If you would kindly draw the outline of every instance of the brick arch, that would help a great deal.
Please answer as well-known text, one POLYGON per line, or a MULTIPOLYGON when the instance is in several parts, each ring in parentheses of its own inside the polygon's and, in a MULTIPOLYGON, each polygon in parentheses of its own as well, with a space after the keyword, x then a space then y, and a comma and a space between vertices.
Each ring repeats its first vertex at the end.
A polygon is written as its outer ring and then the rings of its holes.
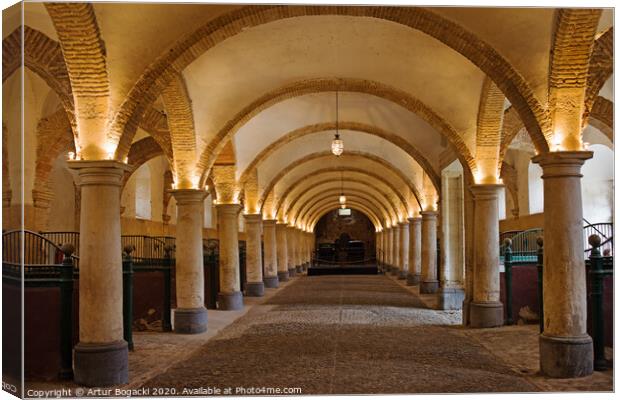
MULTIPOLYGON (((406 210, 406 205, 402 204, 399 205, 394 203, 379 190, 371 185, 366 183, 367 189, 363 190, 359 188, 353 188, 347 189, 346 194, 347 198, 351 194, 360 193, 364 193, 379 205, 381 209, 392 216, 396 216, 399 210, 400 211, 406 210)), ((286 215, 293 215, 297 217, 305 214, 311 202, 328 195, 329 197, 336 198, 340 195, 339 187, 325 187, 325 190, 315 196, 317 198, 304 199, 304 193, 295 199, 299 203, 297 208, 292 207, 285 212, 286 215)), ((348 179, 347 182, 360 183, 365 184, 362 180, 348 179)), ((329 183, 335 183, 332 181, 315 185, 315 187, 323 186, 329 183)))
POLYGON ((153 137, 146 137, 133 143, 128 156, 128 164, 132 166, 132 170, 125 172, 121 184, 121 192, 122 192, 126 184, 135 171, 137 171, 142 165, 159 156, 165 156, 164 151, 153 137))
MULTIPOLYGON (((613 137, 613 102, 601 96, 597 96, 591 108, 588 123, 598 129, 605 134, 612 143, 614 142, 613 137)), ((524 126, 515 110, 510 106, 504 113, 500 148, 499 155, 499 161, 500 167, 510 144, 524 126)))
MULTIPOLYGON (((437 173, 434 171, 426 157, 422 154, 411 144, 401 137, 376 126, 355 122, 343 121, 339 121, 338 124, 339 129, 357 131, 366 133, 380 137, 399 147, 411 156, 429 175, 436 189, 440 191, 440 179, 437 173)), ((252 170, 261 162, 267 158, 280 147, 296 139, 312 134, 336 129, 336 122, 328 122, 301 127, 284 135, 274 142, 265 147, 251 162, 245 169, 241 175, 239 180, 241 184, 245 184, 252 170)))
MULTIPOLYGON (((362 203, 366 202, 369 207, 371 206, 375 208, 379 215, 381 215, 385 218, 389 218, 391 219, 398 218, 398 211, 387 207, 381 203, 379 199, 367 192, 359 190, 351 190, 346 197, 348 197, 347 202, 356 201, 362 203)), ((301 207, 299 211, 287 216, 297 221, 297 219, 304 221, 311 215, 313 209, 317 207, 320 203, 336 201, 338 194, 338 190, 332 190, 324 193, 319 197, 312 199, 301 207)))
MULTIPOLYGON (((305 176, 286 189, 283 194, 276 203, 276 215, 278 215, 280 208, 283 204, 285 199, 289 196, 290 193, 297 188, 301 188, 301 185, 305 184, 306 178, 310 176, 315 177, 334 172, 351 172, 361 174, 381 182, 388 187, 401 202, 405 209, 407 203, 405 199, 397 189, 388 182, 383 180, 381 176, 372 172, 357 168, 325 168, 323 169, 317 170, 305 176)), ((324 180, 322 181, 311 184, 314 185, 319 185, 325 182, 332 181, 334 180, 324 180)), ((287 209, 292 207, 296 202, 291 202, 287 209)), ((347 179, 351 181, 351 178, 347 179)), ((375 189, 379 189, 375 187, 375 189)))
MULTIPOLYGON (((57 95, 70 122, 74 136, 77 131, 75 119, 73 97, 70 83, 62 51, 59 44, 41 32, 27 26, 23 26, 23 53, 24 65, 43 79, 53 92, 57 95)), ((19 27, 2 40, 2 79, 4 83, 21 65, 22 59, 22 27, 19 27)))
POLYGON ((499 151, 498 168, 501 169, 501 165, 510 144, 524 126, 516 110, 511 106, 504 111, 499 151))
POLYGON ((614 142, 613 137, 613 117, 614 103, 604 97, 598 96, 593 105, 590 113, 589 124, 603 132, 612 143, 614 142))
MULTIPOLYGON (((381 229, 383 225, 381 218, 372 214, 371 214, 371 210, 369 210, 362 205, 352 202, 350 208, 361 212, 367 216, 371 221, 375 227, 376 230, 381 229), (377 220, 373 220, 374 217, 377 220), (373 215, 372 219, 371 215, 373 215)), ((333 210, 338 208, 338 204, 327 204, 327 205, 317 210, 311 221, 309 220, 307 223, 313 233, 316 225, 322 216, 333 210)))
POLYGON ((586 125, 596 103, 598 94, 606 82, 611 76, 613 72, 613 27, 611 27, 596 39, 590 59, 588 71, 587 84, 585 99, 585 105, 583 119, 583 125, 586 125))
MULTIPOLYGON (((382 222, 379 217, 372 213, 372 211, 360 204, 352 204, 349 208, 357 211, 367 216, 375 228, 377 230, 382 228, 382 222)), ((306 225, 310 228, 311 233, 314 233, 314 228, 319 219, 329 212, 338 208, 338 206, 334 204, 329 204, 317 210, 317 217, 312 224, 309 221, 306 225)))
POLYGON ((179 188, 192 187, 192 178, 195 163, 196 147, 196 138, 193 114, 191 103, 184 79, 180 74, 170 81, 169 85, 163 90, 162 95, 163 102, 167 113, 167 119, 173 156, 173 170, 176 176, 175 182, 177 182, 179 188))
MULTIPOLYGON (((339 208, 337 201, 325 201, 320 204, 318 204, 306 218, 302 220, 302 223, 312 226, 313 231, 314 226, 321 216, 330 211, 339 208)), ((385 217, 365 204, 359 201, 351 200, 349 208, 353 209, 357 209, 361 208, 365 210, 365 215, 367 216, 372 215, 374 219, 373 224, 377 228, 381 227, 385 217)))
POLYGON ((104 144, 108 141, 106 125, 108 120, 110 90, 106 62, 106 51, 97 22, 93 5, 89 3, 44 3, 58 36, 72 90, 75 108, 78 138, 80 142, 82 155, 86 159, 106 159, 104 144))
POLYGON ((131 90, 114 119, 111 130, 119 140, 119 153, 121 157, 128 151, 138 122, 147 106, 156 99, 172 77, 182 71, 192 62, 212 47, 248 28, 283 19, 307 16, 330 16, 334 15, 373 18, 397 23, 420 31, 438 40, 462 55, 491 77, 518 111, 526 125, 534 143, 542 153, 548 150, 545 134, 551 129, 546 111, 534 95, 529 85, 507 60, 490 45, 456 23, 423 7, 412 7, 405 9, 394 7, 316 6, 247 6, 218 17, 185 36, 148 66, 131 90))
POLYGON ((483 83, 481 94, 477 121, 476 144, 476 160, 478 168, 478 172, 483 175, 476 178, 477 183, 492 183, 496 182, 498 158, 499 158, 499 149, 501 141, 501 132, 504 113, 504 104, 505 96, 493 81, 487 75, 483 83))
POLYGON ((55 160, 64 152, 75 149, 71 127, 66 113, 63 109, 59 109, 50 115, 39 120, 37 125, 36 136, 37 140, 34 183, 32 193, 32 198, 35 209, 35 216, 37 229, 44 230, 48 228, 48 224, 52 201, 56 197, 50 181, 50 177, 55 160))
MULTIPOLYGON (((327 151, 328 152, 322 152, 314 153, 297 160, 286 167, 271 181, 267 187, 261 194, 258 201, 259 209, 262 210, 264 203, 275 186, 285 175, 295 168, 305 163, 322 157, 333 156, 331 152, 327 151)), ((414 195, 420 207, 422 198, 418 189, 405 177, 403 173, 385 160, 368 153, 358 152, 353 152, 349 151, 347 154, 372 160, 380 164, 395 174, 411 191, 414 195)))
MULTIPOLYGON (((582 126, 582 114, 584 109, 585 91, 587 85, 588 71, 598 23, 602 10, 590 9, 560 9, 555 12, 555 16, 549 67, 549 110, 554 131, 560 134, 561 146, 566 150, 577 150, 581 148, 580 134, 582 126)), ((553 131, 548 131, 548 143, 552 142, 553 131)))

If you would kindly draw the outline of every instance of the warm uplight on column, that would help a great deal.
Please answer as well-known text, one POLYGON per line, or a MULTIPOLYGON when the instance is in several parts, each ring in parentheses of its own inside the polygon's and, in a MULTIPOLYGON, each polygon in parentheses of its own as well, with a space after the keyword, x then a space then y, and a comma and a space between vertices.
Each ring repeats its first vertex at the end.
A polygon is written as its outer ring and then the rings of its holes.
POLYGON ((113 160, 114 158, 116 146, 112 143, 108 143, 105 145, 105 149, 108 161, 109 160, 113 160))

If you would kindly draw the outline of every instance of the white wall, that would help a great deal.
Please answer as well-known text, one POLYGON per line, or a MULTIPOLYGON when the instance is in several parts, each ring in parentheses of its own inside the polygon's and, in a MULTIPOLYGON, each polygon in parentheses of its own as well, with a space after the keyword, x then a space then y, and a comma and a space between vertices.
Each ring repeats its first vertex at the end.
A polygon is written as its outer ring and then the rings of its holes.
POLYGON ((542 172, 542 168, 537 164, 530 162, 528 166, 528 180, 529 202, 529 210, 530 214, 541 213, 544 211, 544 200, 543 189, 542 172))
POLYGON ((151 184, 151 172, 148 163, 145 163, 134 173, 135 177, 135 214, 136 218, 150 220, 152 215, 151 212, 151 193, 152 189, 151 184))
POLYGON ((214 223, 213 212, 212 195, 208 195, 205 200, 204 203, 204 216, 203 227, 206 228, 215 228, 214 223))
POLYGON ((592 223, 605 222, 611 222, 613 214, 613 178, 614 156, 613 151, 603 144, 590 145, 590 150, 594 152, 593 158, 585 162, 582 171, 583 176, 582 181, 582 185, 583 217, 592 223))

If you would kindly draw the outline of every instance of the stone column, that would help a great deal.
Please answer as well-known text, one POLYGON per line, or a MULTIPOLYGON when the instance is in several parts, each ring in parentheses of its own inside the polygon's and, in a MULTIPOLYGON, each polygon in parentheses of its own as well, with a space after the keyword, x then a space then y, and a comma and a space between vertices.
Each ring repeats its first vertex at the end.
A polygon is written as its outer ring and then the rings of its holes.
POLYGON ((533 162, 537 163, 543 168, 544 196, 544 249, 543 292, 544 330, 539 339, 541 373, 554 378, 564 378, 584 376, 591 374, 593 370, 593 350, 591 337, 587 334, 586 281, 586 271, 584 266, 581 182, 581 168, 586 159, 592 158, 592 152, 577 151, 549 153, 534 157, 533 162))
POLYGON ((482 184, 470 186, 474 197, 474 216, 476 220, 474 230, 474 270, 473 297, 470 307, 469 317, 471 326, 475 328, 483 328, 502 326, 504 318, 503 306, 500 300, 499 245, 499 226, 498 193, 502 186, 497 184, 482 184))
POLYGON ((288 258, 287 228, 287 223, 277 223, 276 226, 277 250, 277 274, 279 281, 289 281, 288 258))
POLYGON ((304 244, 304 270, 307 271, 310 261, 310 240, 309 233, 307 232, 303 232, 304 244))
POLYGON ((243 296, 240 290, 239 256, 238 233, 238 215, 241 209, 240 204, 217 204, 219 243, 220 283, 220 291, 218 294, 218 309, 223 310, 237 310, 243 308, 243 296))
POLYGON ((433 211, 421 211, 422 221, 421 231, 422 235, 421 242, 421 278, 420 293, 427 294, 436 293, 438 289, 439 281, 438 283, 436 266, 437 258, 437 212, 433 211))
POLYGON ((296 273, 302 273, 302 267, 303 261, 302 263, 303 249, 303 241, 302 232, 298 229, 294 227, 293 233, 295 237, 295 263, 296 273))
POLYGON ((295 260, 296 254, 296 246, 295 227, 287 225, 286 229, 287 245, 287 253, 288 267, 287 265, 289 277, 294 277, 296 274, 296 264, 295 266, 296 258, 295 260))
POLYGON ((263 235, 264 257, 264 264, 265 275, 263 279, 265 287, 270 288, 276 288, 279 286, 278 273, 277 247, 276 234, 276 220, 263 220, 263 235))
POLYGON ((383 262, 382 253, 382 247, 383 243, 384 231, 382 231, 377 233, 377 251, 376 255, 379 266, 382 266, 383 262))
POLYGON ((389 228, 389 232, 388 245, 389 245, 388 252, 389 268, 390 272, 394 270, 395 266, 394 265, 395 261, 394 256, 395 242, 394 227, 390 227, 392 228, 389 228))
POLYGON ((474 266, 475 262, 474 247, 474 231, 475 223, 473 195, 471 189, 472 183, 471 178, 466 173, 464 177, 465 182, 464 199, 464 218, 465 258, 465 297, 462 308, 463 326, 470 326, 470 321, 469 317, 470 305, 473 298, 474 266))
POLYGON ((409 222, 400 222, 400 254, 399 258, 400 262, 400 270, 398 279, 406 279, 409 269, 409 222))
POLYGON ((207 330, 207 311, 204 305, 204 268, 202 234, 204 210, 204 200, 207 194, 205 191, 193 189, 181 189, 170 191, 177 203, 176 256, 176 287, 177 307, 174 312, 174 329, 176 333, 190 334, 203 332, 207 330))
POLYGON ((385 228, 383 232, 383 245, 382 243, 383 251, 383 269, 385 272, 389 272, 389 228, 385 228))
POLYGON ((439 273, 440 287, 438 294, 439 300, 439 309, 445 310, 462 308, 465 295, 463 288, 464 272, 465 266, 464 262, 465 254, 464 228, 463 223, 464 218, 463 203, 463 188, 461 172, 456 172, 443 171, 442 176, 442 199, 440 203, 441 211, 441 250, 442 254, 439 273))
POLYGON ((407 276, 407 285, 412 286, 420 284, 421 270, 421 229, 422 219, 418 217, 419 218, 408 218, 409 224, 409 270, 407 276))
POLYGON ((393 263, 392 276, 398 276, 400 272, 400 229, 398 224, 393 227, 393 244, 392 253, 393 263))
POLYGON ((262 297, 264 294, 264 288, 262 268, 261 236, 262 224, 262 214, 247 214, 243 216, 245 220, 246 244, 246 273, 247 279, 245 296, 254 297, 262 297))
POLYGON ((130 169, 128 165, 115 161, 70 161, 68 166, 78 172, 78 184, 81 189, 80 248, 79 341, 74 350, 74 379, 77 384, 87 386, 111 386, 128 382, 128 344, 123 338, 123 299, 120 209, 120 185, 124 172, 130 169))

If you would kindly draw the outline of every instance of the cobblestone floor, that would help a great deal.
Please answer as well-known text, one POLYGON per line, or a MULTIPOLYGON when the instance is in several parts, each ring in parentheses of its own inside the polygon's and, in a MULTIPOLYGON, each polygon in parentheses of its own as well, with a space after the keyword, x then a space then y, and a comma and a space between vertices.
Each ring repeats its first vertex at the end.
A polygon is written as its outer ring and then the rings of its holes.
POLYGON ((234 394, 238 388, 268 387, 273 388, 300 388, 302 394, 512 392, 595 390, 612 390, 611 373, 573 380, 548 380, 537 375, 537 333, 535 327, 510 327, 491 330, 471 330, 460 327, 461 312, 426 309, 418 296, 386 276, 320 276, 300 278, 277 293, 263 304, 254 306, 247 314, 223 330, 187 358, 169 367, 166 371, 149 379, 143 385, 151 387, 175 387, 178 395, 188 388, 232 388, 234 394))

